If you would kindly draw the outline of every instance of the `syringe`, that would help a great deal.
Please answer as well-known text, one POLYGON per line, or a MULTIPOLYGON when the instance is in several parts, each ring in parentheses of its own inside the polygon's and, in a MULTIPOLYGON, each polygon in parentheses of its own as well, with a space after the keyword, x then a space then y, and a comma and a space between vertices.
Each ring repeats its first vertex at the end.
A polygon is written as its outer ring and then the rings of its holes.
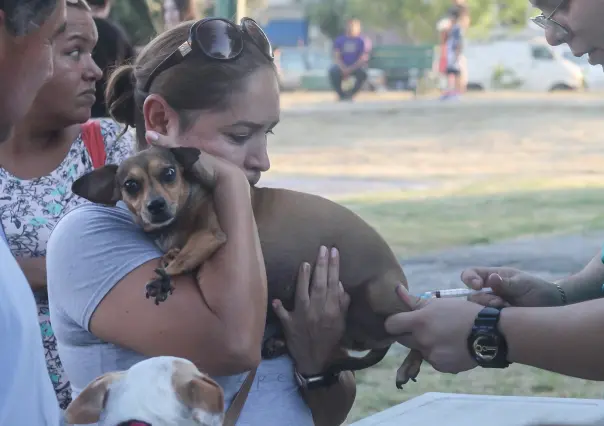
POLYGON ((481 293, 492 294, 493 292, 491 288, 486 288, 479 290, 475 290, 464 288, 459 288, 457 289, 448 289, 431 291, 423 293, 419 297, 422 299, 443 298, 467 297, 472 295, 481 293))

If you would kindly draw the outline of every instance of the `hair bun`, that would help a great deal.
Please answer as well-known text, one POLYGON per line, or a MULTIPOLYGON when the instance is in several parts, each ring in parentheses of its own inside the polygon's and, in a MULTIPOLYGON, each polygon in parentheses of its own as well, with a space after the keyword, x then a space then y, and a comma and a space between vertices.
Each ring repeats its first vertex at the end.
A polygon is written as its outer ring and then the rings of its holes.
POLYGON ((136 80, 134 74, 134 65, 125 65, 116 69, 111 75, 108 81, 105 93, 107 109, 110 115, 118 122, 132 127, 136 127, 135 111, 136 112, 135 94, 136 80))

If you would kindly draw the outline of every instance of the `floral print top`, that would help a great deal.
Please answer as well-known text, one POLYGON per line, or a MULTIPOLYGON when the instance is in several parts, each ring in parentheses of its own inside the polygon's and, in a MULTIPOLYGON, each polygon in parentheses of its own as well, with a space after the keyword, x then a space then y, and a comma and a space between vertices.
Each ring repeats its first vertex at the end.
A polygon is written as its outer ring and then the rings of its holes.
MULTIPOLYGON (((19 179, 0 166, 0 222, 10 249, 15 257, 45 257, 47 242, 53 228, 60 218, 74 207, 87 201, 71 193, 71 184, 85 173, 93 170, 92 161, 80 135, 73 143, 66 157, 56 169, 48 175, 30 180, 19 179)), ((71 400, 71 391, 69 382, 63 371, 57 350, 57 343, 50 323, 48 299, 46 289, 34 293, 37 305, 40 325, 48 370, 58 398, 61 409, 65 409, 71 400)), ((132 133, 128 132, 118 139, 123 129, 115 121, 103 118, 100 122, 105 148, 107 164, 118 164, 134 152, 135 145, 132 133)))

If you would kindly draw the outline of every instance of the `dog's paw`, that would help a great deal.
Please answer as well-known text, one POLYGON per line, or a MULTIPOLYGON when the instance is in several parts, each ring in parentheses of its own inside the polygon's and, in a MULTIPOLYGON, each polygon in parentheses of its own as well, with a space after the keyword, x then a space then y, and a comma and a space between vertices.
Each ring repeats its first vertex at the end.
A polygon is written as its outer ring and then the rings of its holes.
POLYGON ((171 277, 167 274, 163 268, 159 268, 154 271, 159 277, 150 281, 146 286, 146 299, 153 298, 156 305, 167 300, 169 294, 172 294, 174 289, 171 284, 171 277))
POLYGON ((404 385, 406 385, 409 381, 410 380, 414 382, 417 382, 416 378, 408 378, 400 380, 398 378, 396 381, 396 385, 397 389, 402 390, 404 385))
POLYGON ((396 378, 396 387, 399 389, 403 389, 403 386, 409 382, 409 380, 416 382, 416 379, 419 374, 421 366, 423 359, 420 353, 416 351, 411 351, 407 356, 402 364, 397 371, 396 378))
POLYGON ((162 256, 161 263, 163 268, 166 268, 177 256, 180 252, 180 248, 172 248, 166 253, 162 256))

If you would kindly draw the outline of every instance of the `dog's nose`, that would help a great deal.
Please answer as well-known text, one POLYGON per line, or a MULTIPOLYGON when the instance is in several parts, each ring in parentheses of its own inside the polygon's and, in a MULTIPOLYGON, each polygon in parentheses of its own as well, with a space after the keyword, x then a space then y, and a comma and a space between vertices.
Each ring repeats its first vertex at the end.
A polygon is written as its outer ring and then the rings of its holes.
POLYGON ((151 200, 147 205, 147 210, 153 215, 159 214, 165 211, 167 205, 166 201, 162 198, 158 198, 151 200))

